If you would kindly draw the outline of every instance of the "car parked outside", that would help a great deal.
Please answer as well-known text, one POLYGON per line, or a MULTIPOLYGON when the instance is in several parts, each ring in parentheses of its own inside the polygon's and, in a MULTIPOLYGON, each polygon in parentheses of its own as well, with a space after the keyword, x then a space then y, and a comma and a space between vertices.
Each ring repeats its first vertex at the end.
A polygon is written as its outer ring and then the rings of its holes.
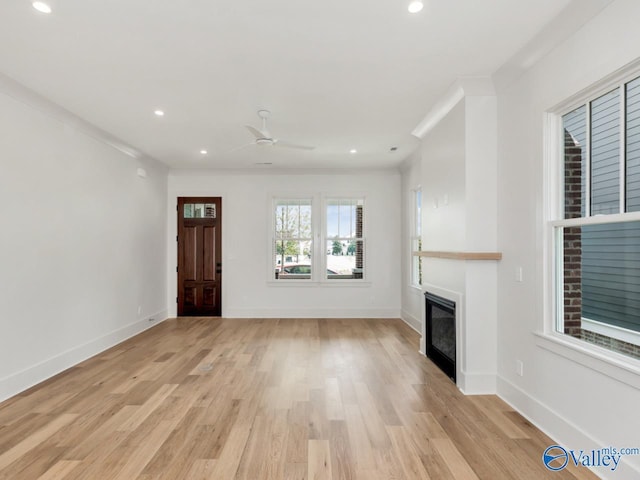
MULTIPOLYGON (((283 272, 281 272, 281 275, 288 274, 311 275, 311 265, 305 264, 296 264, 294 265, 285 265, 283 268, 283 272)), ((333 275, 338 273, 330 269, 327 269, 326 273, 333 275)))

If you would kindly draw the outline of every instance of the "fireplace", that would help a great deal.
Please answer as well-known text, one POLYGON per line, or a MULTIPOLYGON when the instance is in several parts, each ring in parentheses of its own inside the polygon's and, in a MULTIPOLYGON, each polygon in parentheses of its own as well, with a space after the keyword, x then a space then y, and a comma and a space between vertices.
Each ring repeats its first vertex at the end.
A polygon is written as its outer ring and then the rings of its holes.
POLYGON ((426 355, 448 376, 456 383, 456 306, 455 302, 428 292, 424 292, 426 305, 425 311, 426 339, 426 355))

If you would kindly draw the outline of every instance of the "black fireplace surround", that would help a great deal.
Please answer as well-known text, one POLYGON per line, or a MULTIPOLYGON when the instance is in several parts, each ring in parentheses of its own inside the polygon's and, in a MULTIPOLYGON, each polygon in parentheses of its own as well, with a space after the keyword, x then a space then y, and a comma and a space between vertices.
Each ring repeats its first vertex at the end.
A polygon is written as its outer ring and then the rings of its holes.
POLYGON ((425 311, 426 331, 426 355, 449 377, 456 383, 456 319, 455 312, 456 304, 452 301, 425 291, 425 297, 426 307, 425 311))

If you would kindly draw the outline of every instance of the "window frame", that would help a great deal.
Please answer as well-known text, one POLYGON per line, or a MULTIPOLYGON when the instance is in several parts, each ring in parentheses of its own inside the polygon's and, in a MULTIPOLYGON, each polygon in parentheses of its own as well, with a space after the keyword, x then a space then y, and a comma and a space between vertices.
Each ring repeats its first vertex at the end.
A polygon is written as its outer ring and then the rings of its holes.
MULTIPOLYGON (((542 232, 544 240, 542 247, 544 260, 542 275, 543 303, 542 330, 534 332, 538 346, 624 382, 640 389, 640 360, 565 334, 558 330, 559 324, 564 324, 564 305, 561 301, 563 284, 563 255, 558 253, 563 251, 562 230, 566 227, 640 221, 640 212, 625 212, 626 198, 625 166, 626 156, 626 135, 620 135, 620 212, 606 215, 591 215, 591 194, 590 137, 587 141, 587 169, 585 217, 564 219, 564 145, 563 116, 587 104, 586 118, 591 118, 590 106, 592 101, 616 88, 621 88, 621 104, 625 104, 624 86, 640 76, 640 59, 620 69, 594 85, 585 89, 546 111, 543 116, 543 223, 542 232)), ((623 106, 620 112, 622 133, 626 131, 626 110, 623 106)), ((588 122, 587 130, 591 129, 588 122)))
POLYGON ((422 288, 422 271, 421 267, 422 263, 422 257, 415 255, 414 252, 421 250, 422 238, 422 204, 423 196, 422 187, 419 185, 411 190, 411 221, 410 230, 409 249, 410 257, 409 286, 421 290, 422 288), (418 192, 420 195, 420 205, 418 208, 418 192))
POLYGON ((324 263, 322 267, 320 281, 321 284, 331 284, 335 283, 344 284, 357 284, 366 283, 368 279, 367 246, 367 205, 366 196, 362 195, 354 195, 353 193, 346 195, 321 195, 322 199, 322 226, 321 237, 319 241, 323 250, 322 260, 324 263), (363 246, 363 270, 361 278, 329 278, 326 272, 328 268, 326 249, 329 242, 337 239, 328 237, 327 213, 330 202, 343 200, 350 201, 362 201, 363 213, 363 221, 362 236, 351 239, 344 237, 338 237, 337 240, 351 240, 361 241, 363 246))
POLYGON ((366 287, 371 286, 368 264, 368 234, 370 230, 367 213, 367 195, 358 191, 340 192, 323 192, 294 191, 283 193, 270 193, 267 204, 268 212, 267 253, 266 282, 268 286, 291 287, 366 287), (327 266, 326 250, 327 232, 327 220, 326 216, 328 201, 335 200, 362 200, 363 210, 363 234, 362 239, 364 251, 363 256, 363 273, 362 278, 340 278, 329 279, 326 274, 327 266), (278 201, 289 200, 303 200, 311 200, 311 232, 312 244, 311 261, 312 269, 310 278, 291 278, 284 280, 275 278, 274 270, 276 230, 275 215, 275 209, 278 201))
MULTIPOLYGON (((307 283, 313 280, 316 266, 314 262, 315 258, 316 241, 314 236, 315 228, 315 216, 314 207, 315 199, 311 196, 307 194, 301 194, 299 195, 282 195, 272 196, 272 200, 270 203, 270 226, 269 253, 270 276, 269 280, 276 283, 285 283, 298 282, 307 283), (310 237, 292 237, 280 239, 286 241, 290 240, 296 242, 311 241, 311 274, 309 278, 304 278, 300 277, 283 279, 275 278, 275 271, 276 266, 274 264, 278 238, 276 232, 277 225, 275 212, 279 202, 285 201, 309 201, 311 212, 310 237)), ((284 266, 284 254, 281 268, 281 270, 284 266)))

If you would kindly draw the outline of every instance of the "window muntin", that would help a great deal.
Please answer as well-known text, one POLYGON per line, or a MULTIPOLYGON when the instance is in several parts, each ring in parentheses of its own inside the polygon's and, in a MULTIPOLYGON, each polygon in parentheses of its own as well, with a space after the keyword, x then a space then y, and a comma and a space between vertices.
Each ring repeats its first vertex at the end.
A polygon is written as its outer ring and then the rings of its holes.
POLYGON ((325 239, 326 251, 326 269, 325 278, 329 280, 346 279, 364 279, 365 263, 364 252, 365 248, 364 229, 364 198, 335 198, 326 200, 326 235, 325 239))
POLYGON ((562 117, 564 207, 563 220, 552 222, 556 238, 557 300, 557 331, 626 355, 640 358, 640 317, 636 312, 640 311, 640 275, 636 273, 640 264, 640 222, 637 214, 629 213, 640 211, 640 77, 621 85, 573 109, 562 117))
POLYGON ((313 231, 312 226, 312 199, 308 198, 301 199, 275 199, 274 204, 274 222, 273 261, 276 280, 310 280, 312 276, 313 231))

